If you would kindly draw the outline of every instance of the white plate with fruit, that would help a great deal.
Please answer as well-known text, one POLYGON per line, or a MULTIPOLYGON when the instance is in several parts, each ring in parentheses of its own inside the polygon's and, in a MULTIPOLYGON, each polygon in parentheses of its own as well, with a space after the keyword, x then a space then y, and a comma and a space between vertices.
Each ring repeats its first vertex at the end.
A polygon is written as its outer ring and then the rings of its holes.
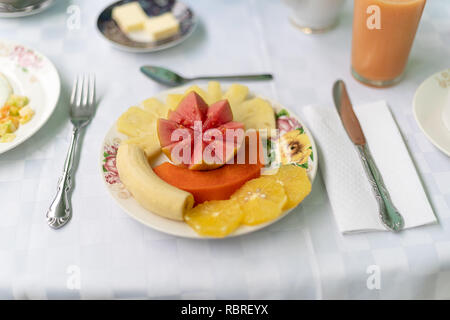
POLYGON ((243 235, 268 226, 291 212, 310 192, 318 167, 317 150, 311 134, 293 113, 276 102, 263 97, 240 84, 223 87, 217 82, 211 82, 206 86, 181 87, 163 92, 124 112, 106 135, 102 147, 99 165, 103 179, 109 192, 121 208, 132 217, 145 225, 165 233, 188 238, 219 238, 243 235))
POLYGON ((60 91, 60 79, 54 66, 46 57, 32 49, 12 42, 0 40, 0 154, 14 148, 28 139, 44 125, 53 112, 58 102, 60 91))

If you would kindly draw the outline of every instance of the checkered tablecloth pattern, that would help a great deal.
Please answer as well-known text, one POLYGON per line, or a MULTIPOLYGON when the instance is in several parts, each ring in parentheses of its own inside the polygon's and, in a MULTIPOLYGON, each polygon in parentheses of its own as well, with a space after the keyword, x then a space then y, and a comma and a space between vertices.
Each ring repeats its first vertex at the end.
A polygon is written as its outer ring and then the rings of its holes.
POLYGON ((287 10, 279 0, 185 0, 200 16, 200 25, 192 37, 181 45, 158 53, 134 54, 114 50, 95 30, 96 16, 110 1, 60 1, 44 13, 22 19, 0 20, 0 37, 26 44, 47 55, 56 65, 60 73, 63 89, 58 107, 46 126, 24 144, 0 157, 0 298, 75 298, 212 298, 284 298, 289 299, 344 298, 450 298, 450 159, 436 149, 419 130, 412 113, 413 94, 420 83, 435 72, 449 67, 450 45, 450 4, 446 1, 428 1, 416 39, 405 80, 389 89, 373 89, 357 83, 350 75, 350 59, 352 3, 348 0, 339 27, 328 33, 312 36, 304 35, 289 23, 287 10), (380 232, 343 236, 337 230, 320 173, 314 184, 311 196, 294 212, 276 224, 253 234, 231 239, 202 241, 177 238, 147 228, 128 217, 112 200, 105 190, 99 174, 100 146, 105 133, 122 111, 164 89, 141 75, 138 68, 144 64, 164 65, 186 74, 274 72, 275 81, 268 83, 251 83, 252 88, 262 91, 301 114, 302 106, 315 103, 331 104, 331 85, 337 77, 345 80, 355 104, 385 99, 390 105, 439 220, 439 225, 422 227, 397 234, 380 232), (57 180, 61 172, 70 133, 68 118, 68 97, 74 74, 85 71, 96 72, 101 100, 97 115, 84 136, 73 198, 74 218, 68 226, 58 231, 48 229, 44 216, 54 194, 57 180), (80 28, 73 27, 73 13, 80 12, 80 28))

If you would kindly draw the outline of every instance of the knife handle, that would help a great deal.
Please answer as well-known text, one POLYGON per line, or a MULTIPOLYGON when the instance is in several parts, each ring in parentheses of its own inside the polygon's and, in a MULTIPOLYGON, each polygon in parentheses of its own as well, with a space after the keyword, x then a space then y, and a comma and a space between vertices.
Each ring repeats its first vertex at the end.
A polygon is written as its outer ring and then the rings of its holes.
POLYGON ((374 192, 379 208, 379 212, 382 223, 388 229, 395 232, 402 230, 404 226, 404 219, 392 202, 388 191, 384 183, 381 175, 375 163, 367 145, 357 145, 357 147, 367 175, 374 192))

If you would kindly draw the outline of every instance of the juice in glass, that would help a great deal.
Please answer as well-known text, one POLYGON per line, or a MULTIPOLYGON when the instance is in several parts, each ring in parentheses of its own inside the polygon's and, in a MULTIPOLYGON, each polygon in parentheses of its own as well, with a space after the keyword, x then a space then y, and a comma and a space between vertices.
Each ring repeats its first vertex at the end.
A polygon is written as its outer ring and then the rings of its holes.
POLYGON ((353 36, 352 45, 352 74, 358 80, 369 85, 382 87, 392 85, 399 81, 404 72, 426 0, 354 0, 353 36))

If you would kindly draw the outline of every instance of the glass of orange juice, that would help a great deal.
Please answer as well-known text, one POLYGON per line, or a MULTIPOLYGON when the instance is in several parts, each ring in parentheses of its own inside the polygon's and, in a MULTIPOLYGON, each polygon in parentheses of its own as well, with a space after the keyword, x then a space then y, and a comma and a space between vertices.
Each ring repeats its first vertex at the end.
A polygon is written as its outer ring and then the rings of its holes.
POLYGON ((352 43, 352 74, 356 79, 365 84, 379 87, 390 86, 400 81, 405 69, 426 0, 354 0, 353 38, 352 43))

